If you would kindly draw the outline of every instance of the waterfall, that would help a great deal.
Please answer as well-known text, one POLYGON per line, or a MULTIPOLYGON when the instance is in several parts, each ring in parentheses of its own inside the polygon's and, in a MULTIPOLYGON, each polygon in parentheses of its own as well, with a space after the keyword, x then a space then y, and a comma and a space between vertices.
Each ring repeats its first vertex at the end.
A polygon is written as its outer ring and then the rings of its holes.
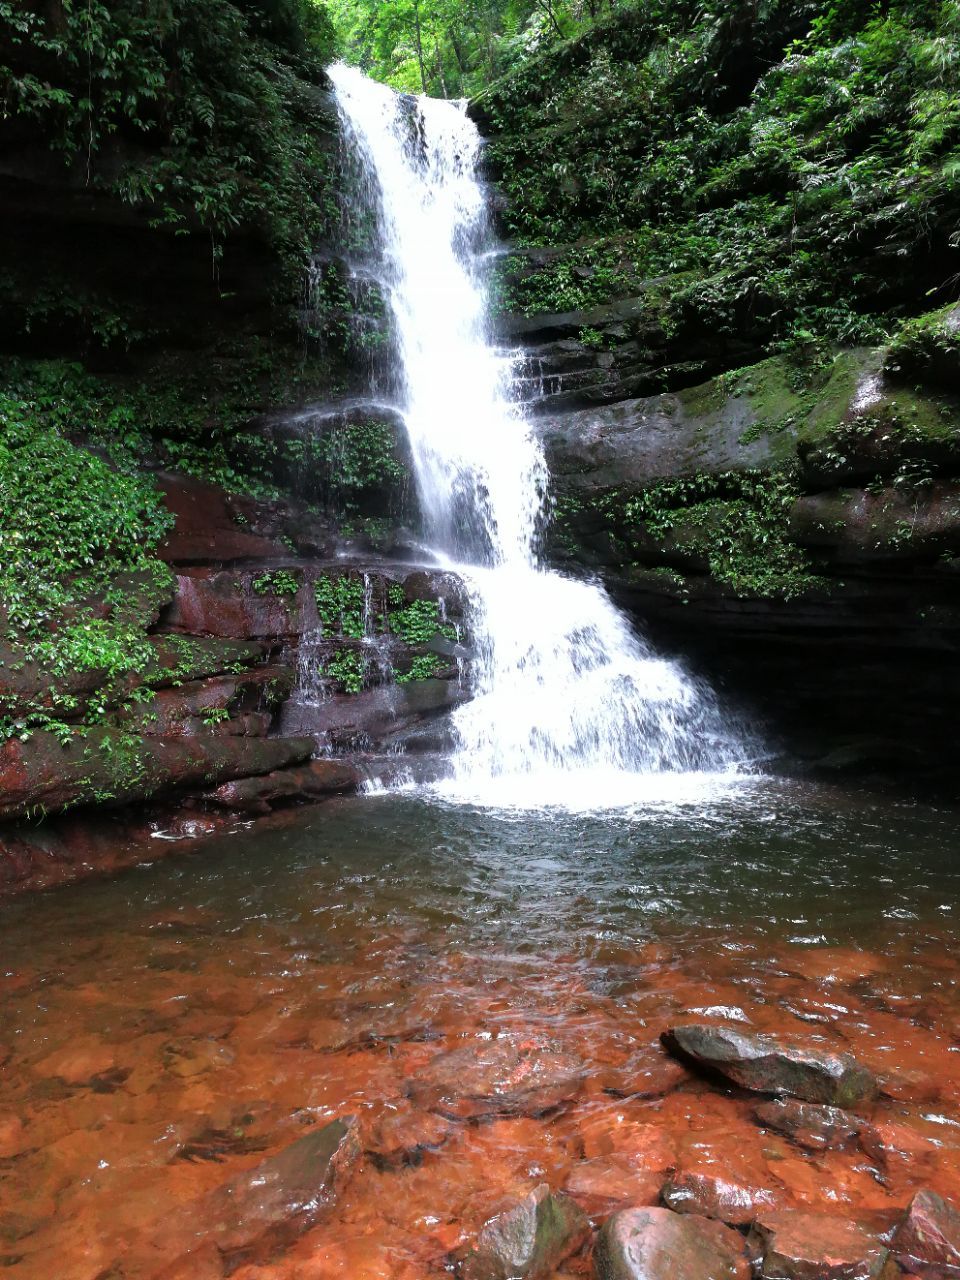
POLYGON ((346 138, 358 170, 356 202, 376 227, 377 272, 392 319, 396 346, 394 392, 408 432, 427 539, 438 556, 465 579, 471 596, 470 623, 475 646, 474 697, 453 715, 458 745, 444 789, 448 795, 492 803, 574 803, 579 795, 595 806, 628 802, 642 793, 671 791, 678 777, 731 774, 746 765, 749 751, 739 732, 726 726, 712 692, 636 635, 600 585, 561 575, 538 564, 537 541, 544 521, 549 477, 543 453, 514 390, 518 358, 497 350, 488 321, 488 279, 491 239, 485 194, 477 173, 481 140, 462 103, 402 96, 341 63, 329 69, 346 138))

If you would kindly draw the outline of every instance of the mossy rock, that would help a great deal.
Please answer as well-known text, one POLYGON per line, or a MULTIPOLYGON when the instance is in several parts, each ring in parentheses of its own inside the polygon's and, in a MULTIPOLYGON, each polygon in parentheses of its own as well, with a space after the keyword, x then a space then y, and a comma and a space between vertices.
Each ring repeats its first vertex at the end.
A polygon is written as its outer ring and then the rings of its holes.
POLYGON ((902 327, 888 346, 884 360, 884 370, 892 377, 907 381, 930 381, 960 393, 960 304, 951 304, 936 311, 908 320, 902 327))

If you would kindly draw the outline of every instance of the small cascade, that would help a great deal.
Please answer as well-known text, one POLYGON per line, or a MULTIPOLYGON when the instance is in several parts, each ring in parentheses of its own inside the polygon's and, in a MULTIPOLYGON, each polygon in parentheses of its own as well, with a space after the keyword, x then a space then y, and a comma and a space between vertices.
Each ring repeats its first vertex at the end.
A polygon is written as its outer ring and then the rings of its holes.
POLYGON ((726 722, 711 691, 636 635, 601 586, 552 572, 539 564, 538 543, 548 512, 548 474, 543 452, 516 394, 522 361, 498 349, 488 320, 489 270, 493 260, 485 194, 476 172, 481 141, 462 104, 400 95, 339 64, 329 70, 349 148, 356 159, 356 222, 375 230, 379 282, 392 320, 393 357, 392 386, 409 438, 426 535, 437 556, 467 582, 470 594, 468 626, 476 649, 473 698, 453 714, 458 744, 443 791, 452 796, 492 804, 564 803, 586 789, 593 805, 623 804, 654 789, 675 790, 672 779, 742 772, 752 752, 742 732, 726 722))

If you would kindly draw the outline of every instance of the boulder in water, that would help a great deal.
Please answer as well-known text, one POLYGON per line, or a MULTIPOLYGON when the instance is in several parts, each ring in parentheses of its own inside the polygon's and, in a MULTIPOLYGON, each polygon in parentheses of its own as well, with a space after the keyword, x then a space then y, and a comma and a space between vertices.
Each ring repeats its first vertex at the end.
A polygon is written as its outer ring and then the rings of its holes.
POLYGON ((663 1034, 664 1045, 681 1057, 720 1074, 741 1087, 758 1093, 783 1094, 809 1102, 846 1107, 876 1096, 878 1086, 877 1078, 848 1054, 836 1054, 806 1047, 783 1044, 769 1036, 751 1035, 725 1027, 698 1024, 671 1028, 663 1034))
POLYGON ((801 1102, 794 1099, 781 1099, 760 1104, 754 1108, 754 1116, 763 1126, 784 1134, 801 1147, 814 1151, 840 1147, 855 1137, 859 1131, 861 1121, 849 1112, 836 1107, 801 1102))
POLYGON ((884 1274, 889 1252, 876 1233, 857 1223, 829 1215, 798 1210, 779 1210, 758 1217, 751 1232, 750 1241, 761 1260, 760 1274, 763 1280, 876 1280, 884 1274))
POLYGON ((910 1273, 946 1275, 960 1275, 960 1213, 939 1195, 928 1189, 922 1189, 913 1197, 903 1221, 897 1229, 892 1242, 892 1251, 901 1265, 910 1273))
POLYGON ((676 1214, 665 1208, 625 1209, 611 1216, 600 1231, 594 1255, 597 1280, 746 1280, 749 1274, 743 1238, 734 1230, 708 1218, 676 1214))
POLYGON ((586 1073, 582 1063, 571 1055, 548 1045, 528 1042, 519 1045, 505 1038, 491 1041, 477 1041, 435 1057, 410 1084, 409 1092, 417 1104, 458 1119, 467 1119, 493 1115, 536 1115, 552 1109, 579 1093, 586 1073))
POLYGON ((123 1265, 140 1280, 158 1280, 169 1275, 192 1275, 188 1265, 196 1260, 196 1274, 201 1274, 200 1260, 213 1261, 215 1249, 228 1273, 243 1263, 263 1259, 275 1249, 289 1244, 314 1225, 336 1200, 360 1153, 356 1118, 346 1116, 302 1138, 179 1211, 174 1211, 139 1251, 135 1246, 123 1265))
POLYGON ((746 1225, 753 1221, 759 1208, 774 1206, 774 1193, 770 1190, 749 1186, 715 1175, 697 1172, 676 1173, 662 1188, 661 1197, 665 1206, 677 1213, 693 1214, 737 1225, 746 1225))
POLYGON ((580 1247, 589 1234, 589 1222, 581 1208, 567 1196, 552 1194, 547 1184, 541 1184, 518 1203, 489 1219, 480 1230, 476 1243, 460 1252, 454 1260, 456 1274, 464 1280, 547 1280, 562 1262, 580 1247))

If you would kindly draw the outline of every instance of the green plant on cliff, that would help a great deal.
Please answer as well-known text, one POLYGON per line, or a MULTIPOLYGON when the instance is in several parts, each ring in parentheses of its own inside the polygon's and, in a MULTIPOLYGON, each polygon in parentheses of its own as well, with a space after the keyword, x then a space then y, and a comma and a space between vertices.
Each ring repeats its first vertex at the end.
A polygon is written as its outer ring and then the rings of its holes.
POLYGON ((366 590, 363 578, 345 575, 333 577, 324 575, 317 578, 314 584, 314 592, 318 616, 325 635, 338 634, 349 638, 360 639, 364 636, 366 608, 365 600, 366 590))
POLYGON ((180 232, 201 227, 209 236, 214 267, 229 236, 239 227, 258 230, 279 254, 303 262, 311 242, 331 214, 325 184, 329 164, 317 100, 323 65, 333 53, 335 37, 322 6, 309 0, 264 0, 256 6, 241 0, 168 0, 145 5, 134 0, 1 0, 0 5, 0 72, 6 116, 20 136, 59 154, 87 188, 105 191, 145 209, 156 223, 180 232))
POLYGON ((326 678, 331 681, 343 692, 355 695, 363 690, 366 664, 363 655, 355 650, 340 649, 324 664, 323 673, 326 678))
POLYGON ((638 289, 643 281, 666 276, 666 325, 734 337, 751 330, 770 346, 821 337, 840 343, 877 342, 907 298, 950 288, 960 263, 960 57, 960 4, 955 0, 886 0, 871 6, 848 0, 825 9, 800 0, 767 4, 649 0, 623 7, 582 35, 539 52, 489 89, 480 101, 492 138, 488 153, 491 170, 505 191, 508 230, 523 243, 573 247, 535 271, 507 269, 506 293, 510 306, 547 311, 568 309, 574 281, 584 307, 638 289))
POLYGON ((407 644, 415 646, 428 644, 438 636, 454 641, 457 637, 456 628, 442 620, 440 603, 435 600, 416 600, 398 609, 391 610, 384 620, 385 626, 407 644))
POLYGON ((639 526, 651 540, 670 543, 679 551, 703 556, 714 579, 743 595, 790 598, 824 583, 814 571, 807 554, 789 538, 789 514, 800 493, 795 478, 789 473, 731 472, 660 483, 620 504, 615 498, 608 499, 606 509, 629 534, 630 526, 639 526))
POLYGON ((252 587, 255 593, 259 595, 289 596, 294 597, 299 593, 301 583, 297 575, 287 570, 280 569, 261 574, 252 581, 252 587))

